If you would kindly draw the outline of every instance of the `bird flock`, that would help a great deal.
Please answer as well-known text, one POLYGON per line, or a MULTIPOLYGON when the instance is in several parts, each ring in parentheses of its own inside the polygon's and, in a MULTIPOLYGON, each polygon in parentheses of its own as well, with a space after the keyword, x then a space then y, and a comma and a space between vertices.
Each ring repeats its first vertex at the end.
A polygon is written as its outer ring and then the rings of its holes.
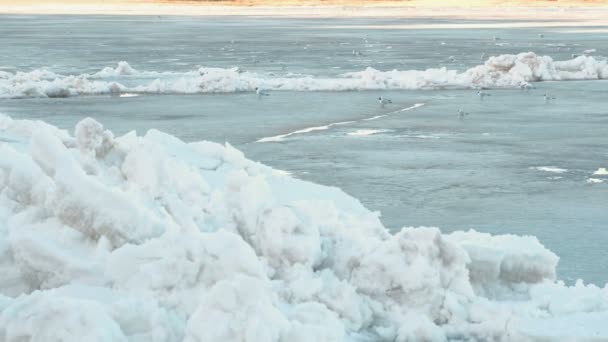
MULTIPOLYGON (((269 90, 258 87, 255 87, 255 92, 259 100, 260 98, 270 95, 269 90)), ((482 89, 477 89, 476 94, 478 98, 482 101, 486 98, 492 96, 492 94, 482 89)), ((533 85, 526 81, 522 81, 519 86, 520 89, 524 91, 529 91, 535 89, 533 85)), ((390 99, 380 96, 377 100, 381 108, 382 108, 393 103, 390 99)), ((556 97, 546 93, 542 95, 546 104, 556 100, 556 97)), ((461 108, 460 107, 457 111, 458 118, 463 119, 470 114, 461 108)), ((364 56, 361 51, 353 49, 351 54, 354 56, 364 56)), ((481 60, 485 60, 489 57, 484 51, 481 55, 481 60)), ((585 50, 582 54, 589 54, 594 52, 597 50, 594 49, 590 50, 585 50)), ((446 60, 453 62, 457 59, 453 56, 449 56, 446 60)), ((494 36, 491 39, 495 41, 500 41, 502 37, 494 36)), ((541 39, 545 38, 544 34, 540 33, 536 36, 541 39)), ((441 45, 446 45, 446 42, 441 42, 441 45)), ((367 39, 365 39, 366 43, 367 39)))
MULTIPOLYGON (((383 109, 387 105, 392 104, 392 100, 386 98, 382 96, 380 96, 377 101, 383 109)), ((484 100, 484 98, 492 96, 492 94, 488 92, 481 89, 477 89, 477 95, 480 100, 484 100)), ((526 82, 522 82, 520 85, 520 89, 527 91, 535 88, 530 83, 526 82)), ((547 93, 544 93, 543 96, 545 103, 548 103, 556 100, 556 97, 551 95, 547 93)), ((463 119, 470 114, 461 108, 460 107, 457 111, 458 118, 463 119)))

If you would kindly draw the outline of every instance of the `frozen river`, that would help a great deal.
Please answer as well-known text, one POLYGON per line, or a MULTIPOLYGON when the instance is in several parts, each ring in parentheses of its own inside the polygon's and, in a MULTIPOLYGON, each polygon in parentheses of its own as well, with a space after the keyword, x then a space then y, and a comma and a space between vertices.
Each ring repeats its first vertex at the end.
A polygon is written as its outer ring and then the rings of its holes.
POLYGON ((236 68, 262 75, 269 85, 278 77, 299 79, 298 89, 278 90, 258 99, 253 91, 185 94, 176 91, 138 92, 138 96, 124 97, 93 93, 63 98, 38 97, 36 91, 0 97, 0 112, 16 118, 37 118, 70 130, 83 117, 92 116, 118 134, 157 128, 189 141, 202 140, 227 141, 246 153, 248 157, 313 182, 337 186, 361 200, 369 209, 381 211, 384 224, 394 230, 404 226, 438 226, 444 231, 474 229, 482 232, 533 235, 560 256, 559 277, 568 281, 580 278, 603 285, 608 279, 608 255, 604 249, 608 236, 608 177, 591 175, 599 168, 608 166, 608 82, 595 80, 534 83, 534 90, 507 89, 485 90, 492 95, 480 100, 475 90, 452 86, 402 90, 360 89, 356 91, 305 91, 320 86, 316 80, 339 78, 342 73, 363 71, 367 66, 379 70, 421 70, 444 67, 461 72, 483 63, 482 57, 531 51, 558 60, 568 60, 586 51, 600 61, 608 54, 608 43, 603 32, 579 32, 575 28, 443 29, 364 28, 373 25, 451 23, 445 20, 347 19, 326 20, 320 19, 72 16, 1 16, 0 21, 0 70, 11 74, 45 69, 59 75, 93 74, 122 60, 136 70, 155 72, 136 76, 119 73, 109 78, 131 88, 159 79, 177 79, 176 74, 199 73, 199 67, 236 68), (382 95, 394 102, 382 108, 376 101, 382 95), (459 107, 470 114, 461 120, 456 114, 459 107), (302 132, 264 142, 258 141, 298 131, 302 132), (542 97, 546 92, 557 99, 547 102, 542 97))

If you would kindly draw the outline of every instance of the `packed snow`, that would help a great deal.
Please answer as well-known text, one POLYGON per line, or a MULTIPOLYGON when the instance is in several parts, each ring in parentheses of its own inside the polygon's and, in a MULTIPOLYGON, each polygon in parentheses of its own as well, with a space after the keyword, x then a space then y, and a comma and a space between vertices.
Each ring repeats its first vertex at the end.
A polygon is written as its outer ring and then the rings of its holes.
POLYGON ((0 299, 0 340, 8 342, 37 341, 264 341, 562 341, 595 341, 608 339, 608 289, 578 282, 570 288, 554 278, 558 257, 532 236, 492 235, 472 231, 443 234, 437 227, 404 228, 393 236, 382 226, 378 215, 338 189, 302 181, 245 158, 243 154, 231 146, 207 142, 187 143, 154 129, 140 136, 133 132, 117 137, 92 118, 78 122, 73 134, 42 122, 17 120, 2 116, 0 120, 0 299))
POLYGON ((286 74, 280 77, 272 73, 259 73, 246 71, 236 67, 227 69, 223 68, 202 67, 196 70, 181 73, 171 72, 138 71, 126 62, 119 62, 115 68, 107 67, 96 73, 75 75, 61 75, 45 69, 39 69, 27 72, 20 71, 14 72, 0 71, 0 98, 46 97, 62 97, 98 94, 112 94, 117 95, 126 93, 181 94, 242 92, 254 92, 256 88, 267 90, 313 91, 389 90, 400 89, 479 88, 507 88, 530 87, 529 82, 552 81, 608 79, 608 63, 603 59, 585 55, 564 61, 554 61, 550 56, 539 56, 532 52, 527 52, 514 55, 509 54, 489 57, 484 64, 473 67, 463 72, 442 68, 422 70, 403 70, 382 71, 369 67, 362 71, 345 73, 337 77, 286 74))

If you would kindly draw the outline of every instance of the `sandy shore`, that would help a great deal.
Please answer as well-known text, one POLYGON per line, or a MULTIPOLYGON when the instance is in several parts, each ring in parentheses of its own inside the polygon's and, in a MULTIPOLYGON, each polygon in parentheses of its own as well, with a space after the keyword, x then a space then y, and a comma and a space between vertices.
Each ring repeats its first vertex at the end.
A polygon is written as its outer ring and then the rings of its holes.
POLYGON ((124 15, 175 15, 206 16, 223 15, 311 17, 400 17, 405 18, 428 17, 438 17, 472 19, 507 19, 530 20, 529 25, 521 22, 518 26, 597 26, 608 25, 608 1, 598 0, 559 0, 555 1, 491 0, 426 0, 394 1, 328 0, 324 1, 300 0, 268 0, 256 1, 248 0, 224 1, 100 0, 0 0, 0 13, 7 14, 101 14, 124 15), (538 19, 555 21, 551 23, 540 23, 538 19))

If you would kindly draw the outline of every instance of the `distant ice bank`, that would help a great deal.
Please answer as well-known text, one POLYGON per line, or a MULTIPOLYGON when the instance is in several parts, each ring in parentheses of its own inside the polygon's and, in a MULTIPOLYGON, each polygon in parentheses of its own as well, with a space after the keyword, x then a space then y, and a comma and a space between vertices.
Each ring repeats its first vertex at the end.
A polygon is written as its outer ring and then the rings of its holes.
POLYGON ((375 214, 340 190, 293 179, 247 159, 234 147, 207 142, 186 143, 154 129, 139 137, 134 131, 118 138, 90 118, 77 124, 73 135, 45 123, 0 118, 0 341, 187 341, 307 342, 314 341, 595 341, 608 340, 608 289, 579 283, 569 288, 554 278, 558 257, 541 245, 536 238, 509 235, 493 236, 472 231, 443 234, 436 228, 405 228, 394 236, 388 233, 375 214))
POLYGON ((549 56, 540 56, 530 51, 514 55, 508 54, 489 57, 484 63, 461 72, 443 67, 424 70, 396 70, 382 71, 369 67, 363 70, 330 77, 315 75, 298 75, 251 72, 237 67, 231 68, 204 67, 184 72, 150 71, 138 71, 125 62, 119 62, 115 68, 107 67, 94 74, 62 75, 43 68, 25 72, 19 71, 13 73, 0 70, 0 98, 61 97, 106 94, 117 95, 124 94, 188 94, 254 92, 258 89, 294 91, 327 91, 427 89, 460 88, 530 88, 529 82, 608 79, 608 63, 603 59, 590 56, 580 56, 566 61, 555 61, 549 56))

